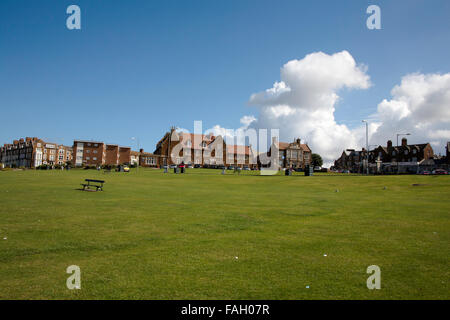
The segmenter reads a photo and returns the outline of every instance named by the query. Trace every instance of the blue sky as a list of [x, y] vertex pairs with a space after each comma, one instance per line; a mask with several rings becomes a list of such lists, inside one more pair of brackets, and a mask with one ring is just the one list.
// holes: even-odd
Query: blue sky
[[[131, 137], [139, 137], [141, 146], [152, 152], [156, 143], [171, 125], [192, 129], [194, 120], [202, 120], [206, 129], [217, 124], [229, 128], [238, 128], [240, 117], [250, 114], [258, 115], [258, 109], [248, 106], [249, 95], [272, 87], [273, 83], [280, 80], [280, 68], [289, 60], [302, 58], [309, 53], [320, 51], [330, 54], [347, 50], [357, 62], [366, 64], [373, 86], [366, 90], [341, 90], [335, 114], [336, 121], [351, 128], [360, 125], [360, 121], [376, 111], [377, 105], [384, 99], [389, 99], [391, 90], [407, 74], [415, 72], [426, 73], [450, 73], [450, 1], [440, 1], [248, 1], [126, 1], [42, 0], [38, 1], [2, 0], [0, 4], [0, 106], [1, 112], [0, 143], [7, 143], [19, 137], [36, 136], [68, 145], [76, 138], [101, 140], [135, 147]], [[371, 4], [379, 4], [382, 14], [382, 30], [367, 30], [366, 25], [366, 7]], [[79, 5], [82, 12], [82, 30], [67, 30], [65, 9], [71, 4]]]

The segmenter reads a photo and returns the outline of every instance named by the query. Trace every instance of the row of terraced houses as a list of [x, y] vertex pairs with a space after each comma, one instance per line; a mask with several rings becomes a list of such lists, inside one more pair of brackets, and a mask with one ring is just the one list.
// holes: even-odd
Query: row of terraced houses
[[[259, 157], [251, 145], [231, 145], [226, 143], [221, 136], [176, 132], [174, 127], [170, 129], [156, 145], [154, 153], [145, 152], [142, 148], [138, 151], [132, 151], [130, 147], [109, 144], [99, 141], [75, 140], [71, 147], [46, 141], [36, 137], [14, 140], [12, 144], [6, 144], [0, 148], [0, 163], [6, 167], [16, 167], [35, 168], [42, 165], [59, 166], [102, 166], [128, 164], [138, 164], [143, 167], [161, 167], [165, 165], [179, 164], [181, 163], [204, 166], [224, 165], [254, 168], [259, 166]], [[311, 163], [312, 153], [308, 145], [301, 143], [301, 139], [296, 139], [291, 143], [279, 142], [279, 163], [282, 168], [304, 168]]]
[[415, 173], [420, 171], [442, 167], [448, 168], [450, 161], [450, 142], [447, 142], [445, 156], [439, 156], [434, 154], [433, 149], [430, 143], [414, 144], [408, 144], [407, 138], [403, 138], [400, 145], [394, 147], [391, 140], [387, 141], [386, 146], [379, 146], [372, 150], [367, 151], [364, 147], [362, 150], [348, 149], [343, 151], [341, 155], [334, 163], [333, 168], [337, 170], [348, 170], [349, 172], [360, 173], [365, 172], [368, 166], [370, 173]]

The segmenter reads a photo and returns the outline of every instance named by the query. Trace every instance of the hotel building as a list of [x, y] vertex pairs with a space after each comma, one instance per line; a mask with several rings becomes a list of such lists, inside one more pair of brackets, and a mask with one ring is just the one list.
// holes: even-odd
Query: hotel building
[[0, 148], [0, 162], [6, 167], [16, 167], [35, 168], [41, 165], [63, 165], [72, 162], [72, 148], [67, 146], [62, 145], [45, 141], [36, 137], [27, 137], [24, 139], [14, 140], [12, 144], [4, 144], [4, 146]]

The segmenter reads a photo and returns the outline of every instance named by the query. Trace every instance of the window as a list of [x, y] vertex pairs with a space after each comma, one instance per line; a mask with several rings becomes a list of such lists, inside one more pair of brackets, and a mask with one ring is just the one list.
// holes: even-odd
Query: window
[[415, 149], [413, 149], [413, 154], [416, 154], [417, 152], [417, 150]]
[[404, 150], [404, 154], [407, 155], [408, 154], [408, 150]]
[[61, 155], [57, 158], [60, 160], [64, 160], [64, 156], [61, 156]]
[[91, 146], [91, 143], [87, 143], [87, 146]]
[[98, 147], [98, 144], [94, 144], [94, 147]]
[[97, 150], [93, 150], [93, 153], [96, 154], [97, 154]]
[[396, 152], [394, 150], [392, 153], [392, 156], [395, 156], [396, 154]]
[[202, 147], [206, 147], [206, 145], [207, 147], [206, 142], [203, 141], [202, 143]]
[[189, 148], [192, 144], [190, 139], [186, 141], [186, 146], [189, 146]]
[[93, 157], [93, 160], [97, 160], [97, 158], [95, 157]]
[[90, 153], [90, 150], [86, 150], [86, 153]]
[[86, 157], [86, 160], [90, 160], [90, 157]]

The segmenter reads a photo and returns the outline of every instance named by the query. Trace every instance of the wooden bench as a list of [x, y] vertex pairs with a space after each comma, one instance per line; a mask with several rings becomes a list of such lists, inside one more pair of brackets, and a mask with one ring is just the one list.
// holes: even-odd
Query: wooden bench
[[85, 180], [87, 183], [80, 184], [83, 186], [83, 191], [95, 191], [91, 189], [94, 188], [96, 188], [95, 192], [96, 191], [103, 191], [103, 184], [106, 182], [102, 180], [89, 179], [85, 179]]

